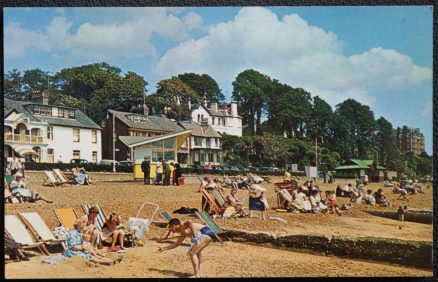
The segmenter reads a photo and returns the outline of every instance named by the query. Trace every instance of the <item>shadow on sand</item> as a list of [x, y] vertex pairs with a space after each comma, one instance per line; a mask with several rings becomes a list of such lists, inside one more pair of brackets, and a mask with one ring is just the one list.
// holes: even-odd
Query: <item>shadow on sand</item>
[[192, 273], [177, 272], [177, 271], [162, 269], [152, 268], [148, 268], [149, 271], [155, 271], [161, 273], [165, 275], [168, 275], [174, 277], [182, 278], [186, 278], [193, 275]]

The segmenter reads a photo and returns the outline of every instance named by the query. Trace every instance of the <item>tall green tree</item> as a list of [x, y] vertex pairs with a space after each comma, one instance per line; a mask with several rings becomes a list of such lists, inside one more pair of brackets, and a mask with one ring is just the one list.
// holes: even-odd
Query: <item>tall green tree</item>
[[324, 100], [318, 96], [314, 96], [313, 99], [313, 103], [310, 116], [309, 117], [307, 132], [307, 136], [312, 139], [316, 138], [320, 135], [326, 143], [331, 143], [333, 139], [333, 132], [330, 126], [333, 122], [334, 116], [333, 118], [334, 113], [330, 105]]
[[346, 139], [351, 139], [350, 145], [353, 149], [353, 155], [355, 155], [359, 158], [367, 158], [368, 154], [368, 149], [374, 147], [376, 124], [373, 113], [369, 107], [358, 102], [353, 99], [348, 99], [337, 105], [335, 113], [344, 118], [348, 123], [348, 132], [351, 138], [343, 137]]
[[240, 110], [241, 110], [240, 114], [243, 119], [243, 125], [247, 125], [255, 133], [256, 133], [261, 124], [262, 115], [266, 112], [268, 98], [272, 90], [272, 84], [271, 80], [268, 76], [253, 70], [245, 70], [238, 75], [233, 83], [233, 92], [232, 97], [238, 104]]
[[377, 129], [376, 138], [376, 143], [378, 154], [378, 158], [379, 164], [386, 167], [390, 162], [398, 157], [396, 146], [395, 147], [396, 141], [394, 131], [391, 123], [384, 118], [385, 117], [380, 117], [376, 122]]
[[219, 103], [224, 103], [225, 97], [218, 85], [216, 81], [210, 76], [208, 74], [204, 74], [200, 75], [195, 73], [185, 73], [178, 75], [178, 78], [193, 89], [197, 93], [199, 97], [203, 98], [206, 97], [210, 101], [215, 101]]

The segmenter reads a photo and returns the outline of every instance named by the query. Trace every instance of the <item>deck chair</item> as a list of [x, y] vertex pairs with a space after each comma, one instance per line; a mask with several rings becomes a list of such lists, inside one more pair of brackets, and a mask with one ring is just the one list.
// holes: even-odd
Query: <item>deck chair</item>
[[225, 199], [218, 189], [214, 189], [210, 191], [213, 197], [217, 202], [221, 208], [226, 208], [226, 201]]
[[19, 201], [12, 193], [10, 189], [10, 182], [6, 179], [6, 175], [4, 178], [4, 201], [7, 202], [15, 203], [19, 203]]
[[25, 249], [38, 248], [43, 255], [45, 254], [47, 255], [49, 254], [47, 250], [44, 245], [44, 242], [39, 241], [35, 243], [25, 226], [15, 215], [5, 215], [4, 220], [4, 226], [7, 233], [10, 237], [12, 239], [18, 243], [22, 244], [22, 248]]
[[195, 212], [198, 217], [212, 230], [216, 237], [222, 244], [223, 242], [218, 235], [219, 234], [223, 233], [223, 231], [214, 221], [206, 212], [202, 211], [197, 211], [199, 212]]
[[[100, 205], [95, 204], [94, 206], [98, 207], [99, 213], [97, 217], [97, 223], [96, 227], [101, 231], [106, 221], [106, 217], [104, 212]], [[89, 212], [89, 210], [93, 205], [89, 204], [83, 204], [82, 207], [84, 211], [84, 212], [87, 216]]]
[[61, 226], [65, 227], [68, 230], [72, 230], [75, 220], [79, 218], [74, 208], [62, 208], [56, 209], [55, 207], [54, 211], [57, 218]]
[[205, 211], [207, 207], [207, 204], [211, 206], [210, 207], [213, 211], [213, 212], [217, 214], [222, 215], [225, 209], [224, 207], [220, 207], [212, 195], [205, 189], [200, 189], [202, 194], [202, 196], [205, 200], [205, 201], [202, 207], [202, 210]]
[[61, 245], [62, 249], [65, 250], [65, 244], [64, 246], [65, 239], [60, 239], [56, 238], [50, 229], [41, 217], [37, 212], [23, 212], [18, 214], [19, 216], [31, 232], [34, 237], [40, 241], [44, 242], [48, 246], [57, 245]]
[[[167, 230], [167, 229], [169, 225], [169, 221], [173, 218], [166, 212], [168, 211], [163, 211], [159, 214], [165, 219], [166, 223], [165, 231], [161, 234], [161, 235], [158, 241], [159, 242], [160, 242], [165, 239], [170, 239], [179, 237], [180, 236], [171, 237], [169, 238], [170, 233], [173, 233], [169, 230]], [[166, 234], [166, 235], [163, 239], [164, 234]], [[167, 231], [167, 235], [166, 233]]]
[[71, 187], [73, 183], [74, 185], [75, 183], [73, 179], [69, 179], [62, 173], [60, 169], [53, 169], [53, 173], [58, 177], [60, 183], [65, 183], [70, 185]]
[[277, 193], [277, 204], [278, 208], [282, 209], [286, 209], [289, 203], [292, 202], [292, 198], [293, 199], [291, 195], [287, 189], [280, 189]]
[[[132, 245], [135, 246], [136, 244], [134, 239], [140, 240], [143, 239], [144, 235], [149, 229], [148, 229], [155, 215], [159, 209], [159, 205], [149, 202], [144, 202], [139, 208], [135, 217], [128, 217], [128, 222], [132, 231], [131, 234], [127, 234], [127, 239], [131, 241]], [[147, 206], [151, 206], [152, 208], [152, 214], [147, 216], [146, 218], [139, 216], [142, 216], [141, 211]]]
[[45, 175], [46, 175], [46, 179], [44, 181], [42, 185], [45, 186], [50, 186], [57, 187], [55, 186], [66, 184], [63, 182], [59, 182], [61, 181], [57, 180], [55, 176], [54, 176], [52, 171], [44, 171]]

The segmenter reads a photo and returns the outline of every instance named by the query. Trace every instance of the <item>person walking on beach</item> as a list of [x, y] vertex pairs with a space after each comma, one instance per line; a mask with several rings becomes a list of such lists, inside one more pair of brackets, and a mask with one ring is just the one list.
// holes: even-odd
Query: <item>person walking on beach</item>
[[141, 165], [142, 172], [144, 173], [144, 184], [150, 185], [150, 164], [149, 157], [145, 156], [144, 159], [144, 160]]
[[197, 223], [194, 223], [190, 221], [186, 221], [182, 224], [178, 218], [172, 218], [169, 222], [169, 229], [174, 233], [180, 233], [181, 235], [176, 242], [165, 247], [158, 247], [158, 252], [161, 253], [161, 252], [175, 248], [181, 245], [184, 240], [187, 236], [191, 236], [191, 242], [190, 247], [188, 251], [194, 270], [194, 275], [190, 277], [198, 278], [202, 276], [201, 275], [202, 251], [209, 245], [212, 240], [214, 233], [208, 226]]
[[162, 158], [159, 158], [157, 162], [156, 163], [156, 176], [154, 184], [156, 185], [160, 185], [162, 180], [163, 169], [162, 164]]

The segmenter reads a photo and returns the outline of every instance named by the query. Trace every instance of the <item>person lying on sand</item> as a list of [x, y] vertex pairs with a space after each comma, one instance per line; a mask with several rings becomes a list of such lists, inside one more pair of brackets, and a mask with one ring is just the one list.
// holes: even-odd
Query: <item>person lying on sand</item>
[[194, 270], [194, 274], [192, 277], [200, 278], [201, 276], [202, 250], [206, 248], [212, 240], [214, 233], [208, 226], [197, 223], [194, 223], [190, 221], [186, 221], [182, 224], [178, 218], [172, 218], [169, 222], [169, 229], [174, 233], [180, 233], [181, 235], [176, 242], [165, 247], [158, 247], [158, 252], [161, 253], [161, 252], [175, 248], [182, 244], [182, 243], [187, 236], [190, 236], [191, 240], [191, 244], [188, 253], [190, 257]]

